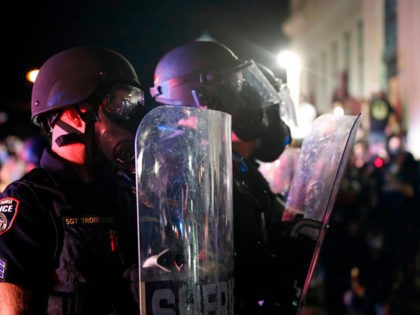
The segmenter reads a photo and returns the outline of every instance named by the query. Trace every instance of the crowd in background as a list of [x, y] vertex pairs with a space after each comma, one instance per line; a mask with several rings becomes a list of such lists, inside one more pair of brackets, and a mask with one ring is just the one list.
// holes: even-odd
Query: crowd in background
[[0, 192], [3, 191], [6, 186], [13, 181], [21, 178], [25, 174], [38, 165], [43, 150], [48, 143], [48, 140], [43, 136], [39, 134], [35, 134], [24, 137], [18, 136], [14, 134], [9, 134], [7, 135], [1, 135], [0, 140]]
[[420, 213], [418, 208], [420, 181], [419, 163], [404, 147], [401, 136], [392, 135], [387, 138], [386, 145], [387, 157], [370, 156], [368, 143], [361, 139], [354, 145], [349, 164], [341, 182], [330, 223], [330, 228], [321, 252], [319, 267], [323, 274], [325, 303], [329, 314], [377, 314], [408, 314], [408, 303], [413, 299], [416, 287], [417, 260], [419, 252], [420, 228]]
[[[321, 305], [327, 315], [385, 315], [396, 314], [405, 315], [418, 314], [420, 310], [418, 301], [420, 265], [420, 211], [418, 207], [420, 200], [420, 162], [406, 149], [404, 133], [398, 115], [391, 107], [384, 93], [378, 93], [368, 102], [364, 117], [338, 190], [327, 233], [322, 247], [315, 274], [312, 280], [308, 300], [308, 304]], [[286, 195], [292, 182], [302, 142], [296, 138], [274, 163], [261, 163], [260, 169], [274, 192]], [[375, 117], [375, 105], [386, 114]]]

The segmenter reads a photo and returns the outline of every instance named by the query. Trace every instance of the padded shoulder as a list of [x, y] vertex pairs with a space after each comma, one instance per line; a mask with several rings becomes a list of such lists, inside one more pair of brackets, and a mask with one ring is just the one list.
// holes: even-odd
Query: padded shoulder
[[54, 179], [50, 173], [45, 169], [41, 167], [38, 167], [33, 169], [23, 176], [20, 181], [31, 186], [31, 187], [37, 191], [41, 190], [45, 192], [49, 193], [56, 197], [62, 198], [62, 194], [57, 185]]
[[49, 175], [47, 171], [43, 168], [39, 167], [36, 167], [24, 175], [21, 179], [22, 180], [28, 181], [31, 182], [42, 182], [48, 180], [50, 176]]

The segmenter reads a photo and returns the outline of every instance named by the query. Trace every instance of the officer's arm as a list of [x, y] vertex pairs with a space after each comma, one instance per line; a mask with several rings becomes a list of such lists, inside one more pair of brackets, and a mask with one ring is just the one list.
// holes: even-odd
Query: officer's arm
[[0, 282], [0, 314], [5, 315], [21, 315], [26, 314], [25, 312], [28, 300], [30, 295], [28, 291], [19, 286], [10, 283]]

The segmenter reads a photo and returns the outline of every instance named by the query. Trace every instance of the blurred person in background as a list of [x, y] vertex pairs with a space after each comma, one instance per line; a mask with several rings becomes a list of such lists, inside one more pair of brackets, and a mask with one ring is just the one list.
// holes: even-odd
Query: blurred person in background
[[2, 139], [1, 146], [1, 152], [0, 179], [0, 191], [3, 191], [6, 186], [11, 182], [21, 177], [23, 170], [22, 164], [19, 158], [18, 152], [22, 149], [23, 143], [22, 139], [15, 135], [7, 135]]
[[4, 190], [7, 185], [14, 181], [19, 179], [39, 164], [43, 150], [48, 145], [48, 141], [43, 135], [32, 135], [22, 140], [18, 138], [14, 138], [15, 146], [16, 147], [14, 151], [8, 154], [8, 158], [2, 163], [0, 170], [0, 192]]
[[283, 199], [287, 199], [287, 196], [292, 183], [293, 178], [296, 171], [297, 163], [300, 154], [300, 150], [302, 139], [292, 139], [291, 144], [285, 148], [284, 152], [273, 162], [264, 163], [260, 163], [259, 170], [265, 178], [269, 183], [271, 191], [276, 194], [281, 194], [283, 197]]
[[386, 148], [387, 137], [388, 137], [399, 132], [399, 127], [397, 114], [390, 102], [388, 97], [384, 91], [380, 91], [372, 94], [372, 95], [368, 101], [368, 128], [369, 132], [367, 134], [369, 144], [369, 148], [372, 156], [377, 156], [383, 158], [387, 155]]
[[39, 165], [43, 151], [49, 144], [48, 140], [44, 136], [40, 135], [32, 135], [24, 139], [22, 149], [19, 153], [20, 158], [26, 163], [25, 173], [27, 173]]

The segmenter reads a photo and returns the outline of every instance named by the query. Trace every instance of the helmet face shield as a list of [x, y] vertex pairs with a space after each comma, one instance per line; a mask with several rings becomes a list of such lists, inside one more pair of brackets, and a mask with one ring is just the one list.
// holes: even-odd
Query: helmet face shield
[[[247, 61], [241, 69], [242, 75], [245, 82], [245, 87], [249, 87], [254, 91], [258, 93], [258, 104], [261, 108], [269, 106], [276, 104], [280, 102], [280, 98], [277, 92], [259, 69], [256, 64], [252, 61]], [[247, 98], [248, 96], [245, 89], [243, 89], [239, 92], [242, 98]]]
[[208, 104], [211, 104], [211, 108], [232, 114], [232, 127], [234, 132], [243, 140], [248, 141], [256, 139], [260, 134], [264, 124], [263, 119], [263, 109], [280, 103], [280, 96], [253, 61], [247, 61], [238, 66], [219, 73], [219, 76], [214, 83], [205, 88], [204, 96], [207, 97]]
[[113, 87], [110, 91], [104, 98], [102, 105], [104, 112], [110, 119], [119, 121], [120, 120], [129, 120], [136, 116], [136, 113], [140, 110], [144, 108], [144, 93], [140, 88], [129, 85], [121, 85], [121, 84]]
[[[213, 81], [208, 82], [211, 86], [205, 87], [206, 90], [212, 90], [205, 93], [194, 93], [197, 95], [202, 95], [208, 99], [204, 102], [198, 97], [194, 98], [198, 107], [204, 103], [212, 103], [217, 104], [213, 108], [233, 114], [233, 112], [247, 110], [254, 110], [270, 106], [279, 103], [281, 100], [279, 95], [253, 61], [247, 61], [236, 67], [224, 71], [217, 74]], [[212, 101], [208, 102], [209, 95], [211, 95]]]
[[293, 128], [298, 126], [297, 120], [296, 113], [293, 101], [291, 98], [289, 90], [287, 86], [287, 85], [284, 84], [280, 86], [280, 88], [279, 95], [281, 99], [280, 106], [280, 116], [283, 121], [290, 127]]

